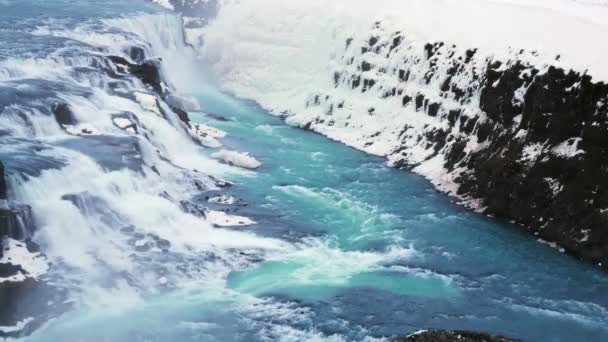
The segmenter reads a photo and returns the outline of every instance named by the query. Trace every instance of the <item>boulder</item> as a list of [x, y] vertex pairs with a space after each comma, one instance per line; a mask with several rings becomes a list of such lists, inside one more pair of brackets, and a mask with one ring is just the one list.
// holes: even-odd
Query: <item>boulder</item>
[[407, 336], [394, 338], [392, 341], [397, 342], [515, 342], [519, 341], [499, 336], [493, 336], [489, 334], [479, 332], [469, 331], [428, 330], [423, 330]]
[[68, 104], [64, 103], [56, 103], [52, 105], [51, 110], [57, 122], [61, 125], [76, 125], [77, 121], [75, 118], [73, 113]]

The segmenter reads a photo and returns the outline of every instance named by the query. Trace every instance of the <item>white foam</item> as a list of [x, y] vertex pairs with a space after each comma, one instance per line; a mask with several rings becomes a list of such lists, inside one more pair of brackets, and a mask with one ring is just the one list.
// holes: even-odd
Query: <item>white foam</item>
[[0, 278], [0, 283], [5, 282], [18, 282], [23, 281], [29, 278], [37, 279], [48, 271], [49, 266], [45, 257], [38, 253], [29, 252], [25, 244], [14, 239], [6, 238], [2, 243], [4, 254], [2, 259], [0, 259], [0, 264], [9, 264], [21, 267], [23, 271], [5, 278]]

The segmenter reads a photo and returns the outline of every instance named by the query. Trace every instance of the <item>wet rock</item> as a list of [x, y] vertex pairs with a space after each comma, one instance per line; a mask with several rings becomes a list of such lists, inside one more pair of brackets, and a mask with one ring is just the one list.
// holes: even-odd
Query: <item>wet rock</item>
[[423, 330], [425, 331], [420, 331], [405, 337], [398, 337], [393, 339], [394, 342], [519, 342], [517, 340], [501, 337], [479, 332], [469, 331], [458, 331], [436, 330]]
[[5, 169], [4, 164], [1, 160], [0, 163], [0, 200], [6, 200], [7, 198], [7, 185], [5, 175]]
[[139, 63], [132, 63], [120, 56], [108, 56], [107, 58], [116, 65], [126, 66], [129, 73], [139, 79], [147, 86], [148, 86], [158, 94], [163, 94], [164, 90], [162, 84], [162, 78], [160, 69], [161, 67], [161, 59], [149, 59]]
[[57, 122], [61, 125], [73, 125], [77, 124], [75, 117], [68, 104], [64, 103], [56, 103], [52, 105], [51, 110]]
[[146, 54], [145, 49], [139, 46], [130, 46], [128, 50], [128, 54], [131, 59], [137, 63], [140, 63], [144, 61], [146, 57]]
[[[11, 203], [7, 208], [0, 208], [0, 238], [7, 237], [17, 240], [24, 240], [30, 237], [33, 233], [35, 228], [32, 214], [30, 206], [19, 204]], [[0, 257], [2, 254], [0, 251]]]
[[205, 217], [205, 207], [187, 200], [184, 200], [180, 201], [180, 206], [184, 212], [200, 217]]
[[190, 120], [188, 113], [184, 110], [181, 109], [177, 107], [172, 106], [171, 108], [172, 110], [185, 125], [190, 128], [191, 127]]

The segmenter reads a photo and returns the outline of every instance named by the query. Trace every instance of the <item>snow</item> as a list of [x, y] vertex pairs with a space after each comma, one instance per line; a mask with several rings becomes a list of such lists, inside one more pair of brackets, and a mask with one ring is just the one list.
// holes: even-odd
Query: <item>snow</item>
[[203, 145], [210, 148], [218, 148], [222, 146], [222, 145], [218, 138], [222, 138], [226, 136], [226, 133], [218, 129], [208, 126], [204, 124], [191, 124], [191, 129], [192, 133], [196, 136]]
[[[462, 108], [462, 117], [476, 117], [480, 123], [487, 118], [479, 109], [478, 70], [485, 70], [488, 59], [495, 58], [510, 63], [518, 60], [538, 67], [541, 73], [551, 65], [588, 73], [596, 80], [608, 80], [608, 45], [602, 43], [608, 33], [608, 8], [604, 2], [562, 0], [380, 0], [373, 2], [361, 0], [292, 0], [259, 0], [255, 1], [224, 1], [217, 17], [201, 30], [205, 44], [199, 47], [200, 56], [209, 64], [212, 77], [223, 90], [257, 102], [274, 114], [285, 116], [288, 124], [307, 128], [374, 155], [386, 156], [392, 166], [404, 161], [439, 187], [451, 193], [457, 192], [456, 176], [469, 170], [458, 169], [450, 173], [443, 167], [449, 144], [437, 154], [428, 133], [443, 130], [466, 142], [466, 153], [483, 150], [487, 146], [461, 131], [447, 126], [447, 111]], [[463, 104], [452, 97], [445, 98], [439, 90], [451, 65], [450, 53], [465, 57], [466, 50], [475, 48], [479, 50], [461, 73], [452, 79], [461, 89], [474, 88], [468, 103]], [[571, 156], [583, 153], [572, 144], [554, 147], [531, 143], [524, 151], [521, 161], [527, 163], [535, 162], [543, 152]], [[436, 62], [435, 76], [425, 83], [425, 75], [429, 71], [424, 50], [425, 43], [445, 42], [440, 58]], [[413, 102], [417, 94], [423, 94], [429, 104], [438, 103], [442, 106], [436, 116], [427, 115], [427, 108], [418, 110]], [[371, 37], [377, 38], [378, 51], [363, 52]], [[408, 83], [399, 79], [398, 68], [412, 73]], [[526, 88], [516, 90], [514, 102], [521, 102]], [[397, 35], [404, 40], [397, 48], [388, 50]], [[362, 85], [366, 77], [376, 82], [365, 90]], [[361, 85], [354, 87], [352, 75], [361, 75]], [[412, 96], [412, 101], [406, 105], [402, 104], [403, 95]], [[400, 96], [385, 96], [392, 89], [398, 90]], [[515, 136], [525, 140], [527, 132], [522, 130]], [[370, 64], [369, 70], [361, 71], [362, 63]], [[522, 120], [520, 116], [515, 118], [513, 128]], [[475, 206], [475, 199], [465, 199]], [[225, 160], [227, 154], [216, 155]]]
[[262, 164], [248, 153], [242, 152], [225, 150], [221, 150], [211, 155], [213, 156], [211, 157], [221, 160], [226, 163], [232, 165], [248, 169], [258, 169]]
[[[505, 0], [499, 1], [477, 0], [381, 0], [372, 2], [360, 0], [337, 0], [329, 3], [324, 0], [260, 0], [224, 4], [217, 19], [206, 28], [205, 39], [210, 60], [217, 63], [216, 71], [235, 90], [251, 98], [254, 92], [261, 97], [264, 90], [271, 91], [264, 98], [282, 94], [297, 95], [300, 90], [314, 88], [319, 82], [314, 80], [330, 63], [332, 47], [342, 46], [347, 37], [359, 37], [376, 21], [381, 21], [396, 31], [401, 30], [411, 39], [421, 42], [442, 41], [498, 55], [509, 55], [511, 49], [542, 52], [544, 61], [554, 63], [555, 55], [561, 55], [560, 63], [582, 72], [586, 70], [595, 78], [608, 79], [608, 62], [605, 58], [608, 48], [603, 42], [608, 31], [608, 8], [564, 0]], [[237, 40], [241, 44], [230, 44]], [[564, 23], [569, 26], [564, 31]]]
[[9, 264], [21, 267], [24, 272], [18, 272], [17, 274], [4, 278], [0, 278], [0, 283], [5, 282], [18, 282], [26, 280], [28, 278], [36, 279], [47, 272], [49, 267], [45, 257], [38, 253], [31, 253], [26, 247], [25, 243], [10, 238], [6, 238], [2, 245], [4, 252], [3, 258], [0, 260], [0, 264]]
[[226, 227], [243, 226], [254, 225], [258, 223], [249, 218], [235, 215], [231, 215], [221, 211], [214, 211], [210, 210], [205, 213], [207, 221], [214, 225], [222, 227]]
[[136, 101], [140, 104], [142, 108], [159, 116], [162, 117], [162, 115], [159, 107], [158, 104], [156, 96], [139, 92], [135, 92], [134, 94], [135, 98]]
[[112, 120], [115, 125], [116, 126], [121, 129], [129, 132], [135, 134], [136, 132], [135, 128], [136, 126], [131, 120], [124, 118], [113, 118]]
[[196, 135], [203, 136], [209, 136], [215, 138], [224, 138], [227, 134], [227, 133], [216, 128], [209, 126], [205, 124], [193, 124], [193, 131]]
[[228, 195], [223, 195], [221, 196], [213, 197], [208, 200], [208, 202], [218, 204], [227, 205], [231, 205], [235, 203], [236, 203], [236, 198], [233, 197]]
[[585, 151], [578, 148], [578, 145], [582, 139], [580, 138], [571, 138], [555, 146], [551, 151], [554, 155], [566, 158], [572, 158], [578, 155], [586, 153]]
[[525, 146], [523, 150], [523, 154], [521, 159], [519, 160], [526, 163], [534, 163], [539, 157], [542, 154], [544, 147], [542, 144], [538, 143], [533, 143]]
[[173, 10], [175, 9], [173, 5], [171, 4], [170, 0], [153, 0], [151, 1], [157, 4], [166, 8], [166, 9]]

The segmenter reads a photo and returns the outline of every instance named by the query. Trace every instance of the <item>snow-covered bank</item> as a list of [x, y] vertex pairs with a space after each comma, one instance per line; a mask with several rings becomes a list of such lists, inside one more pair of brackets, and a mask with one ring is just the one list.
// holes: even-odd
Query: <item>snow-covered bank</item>
[[[603, 186], [603, 170], [607, 162], [601, 152], [607, 146], [602, 136], [606, 134], [607, 89], [600, 80], [608, 80], [608, 46], [600, 43], [608, 33], [608, 9], [604, 2], [586, 1], [453, 0], [363, 1], [259, 1], [222, 2], [218, 15], [204, 31], [200, 52], [209, 64], [215, 78], [225, 90], [256, 101], [276, 114], [286, 116], [288, 123], [310, 129], [370, 153], [386, 156], [392, 166], [412, 169], [427, 177], [440, 189], [462, 199], [465, 204], [477, 210], [514, 220], [527, 226], [545, 240], [559, 242], [568, 252], [600, 264], [608, 264], [608, 236], [601, 228], [607, 221], [604, 209], [606, 197], [593, 189]], [[572, 169], [585, 170], [586, 176], [573, 174]]]

